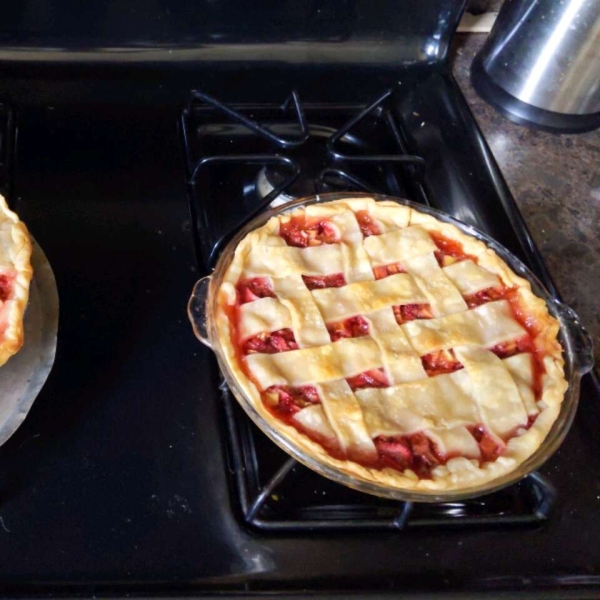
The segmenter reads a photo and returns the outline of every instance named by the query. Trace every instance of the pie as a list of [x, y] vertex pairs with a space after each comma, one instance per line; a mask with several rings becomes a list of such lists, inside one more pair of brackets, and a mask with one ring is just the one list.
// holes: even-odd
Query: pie
[[23, 330], [23, 317], [28, 300], [32, 269], [30, 262], [31, 252], [31, 243], [27, 229], [14, 212], [9, 209], [4, 198], [0, 195], [0, 366], [6, 363], [9, 358], [20, 350], [24, 341]]
[[538, 449], [556, 419], [567, 387], [557, 321], [549, 315], [545, 302], [533, 294], [529, 282], [515, 274], [496, 253], [479, 240], [446, 223], [403, 204], [361, 197], [307, 205], [271, 218], [266, 224], [250, 232], [238, 245], [216, 294], [215, 328], [229, 369], [247, 398], [269, 426], [306, 455], [359, 480], [410, 490], [457, 490], [475, 486], [509, 473]]

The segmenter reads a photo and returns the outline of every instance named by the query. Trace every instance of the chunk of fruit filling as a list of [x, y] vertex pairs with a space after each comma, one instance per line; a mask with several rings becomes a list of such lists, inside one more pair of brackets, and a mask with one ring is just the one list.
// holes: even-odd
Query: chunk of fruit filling
[[312, 405], [320, 404], [320, 399], [316, 387], [307, 385], [298, 387], [288, 386], [272, 386], [266, 389], [262, 394], [263, 400], [268, 407], [273, 411], [283, 417], [291, 417], [302, 409]]
[[383, 368], [379, 368], [366, 371], [355, 376], [346, 379], [351, 389], [354, 391], [358, 389], [369, 388], [380, 388], [389, 387], [390, 384]]
[[481, 458], [483, 462], [489, 462], [494, 461], [505, 451], [505, 444], [499, 439], [489, 433], [483, 425], [475, 425], [468, 428], [471, 434], [475, 439], [479, 446], [481, 454]]
[[279, 234], [286, 242], [288, 246], [303, 247], [318, 246], [324, 244], [331, 244], [339, 241], [340, 235], [337, 227], [327, 220], [319, 219], [311, 219], [304, 216], [292, 217], [289, 221], [280, 224]]
[[409, 469], [416, 473], [421, 478], [430, 478], [432, 470], [439, 465], [445, 463], [445, 458], [438, 451], [434, 443], [422, 431], [406, 436], [379, 436], [373, 440], [379, 456], [381, 467], [390, 467], [402, 471]]
[[345, 320], [328, 324], [327, 327], [332, 341], [336, 341], [343, 338], [350, 338], [361, 337], [369, 334], [369, 323], [363, 316], [356, 316]]
[[403, 273], [407, 272], [401, 263], [390, 263], [392, 264], [382, 266], [374, 267], [373, 269], [373, 273], [376, 280], [382, 279], [394, 274]]
[[255, 277], [257, 278], [243, 279], [239, 280], [236, 286], [239, 304], [243, 304], [254, 301], [260, 298], [269, 297], [276, 297], [270, 279], [263, 277]]
[[396, 320], [400, 325], [409, 321], [420, 319], [429, 319], [434, 318], [430, 304], [408, 304], [406, 305], [399, 305], [393, 306], [393, 309]]
[[245, 355], [257, 353], [262, 353], [271, 354], [295, 350], [299, 347], [295, 339], [293, 331], [288, 328], [276, 331], [261, 333], [245, 340], [242, 345], [243, 352]]
[[489, 350], [502, 359], [510, 357], [516, 354], [525, 353], [530, 353], [534, 351], [534, 347], [533, 342], [528, 333], [517, 340], [513, 340], [501, 343], [494, 346]]
[[454, 372], [463, 368], [463, 366], [456, 357], [452, 349], [448, 349], [446, 350], [440, 350], [432, 352], [421, 357], [422, 365], [429, 377], [433, 376], [450, 373]]
[[477, 262], [476, 258], [466, 253], [460, 243], [454, 240], [447, 238], [439, 233], [430, 231], [429, 234], [432, 240], [438, 249], [435, 253], [436, 258], [438, 262], [442, 267], [470, 258], [475, 262]]
[[346, 284], [345, 278], [343, 272], [330, 275], [325, 275], [311, 276], [303, 275], [302, 277], [306, 287], [310, 290], [345, 286]]
[[372, 235], [379, 235], [381, 232], [380, 228], [367, 210], [361, 210], [356, 212], [356, 218], [359, 225], [361, 231], [364, 237], [368, 237]]
[[500, 300], [505, 298], [508, 291], [505, 287], [501, 286], [495, 287], [488, 288], [464, 297], [466, 303], [469, 308], [473, 308], [489, 302]]
[[14, 276], [9, 274], [4, 273], [0, 275], [0, 302], [5, 302], [10, 299], [13, 289], [13, 284]]

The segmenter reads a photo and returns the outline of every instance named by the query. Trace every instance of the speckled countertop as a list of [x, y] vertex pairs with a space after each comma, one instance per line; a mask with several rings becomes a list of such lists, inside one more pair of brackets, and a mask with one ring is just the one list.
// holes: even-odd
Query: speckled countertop
[[592, 335], [595, 345], [596, 369], [600, 364], [600, 130], [584, 134], [560, 135], [536, 131], [512, 123], [479, 98], [470, 83], [469, 70], [473, 58], [484, 42], [486, 34], [458, 34], [454, 42], [454, 74], [498, 163], [536, 243], [565, 302], [577, 311], [582, 321]]

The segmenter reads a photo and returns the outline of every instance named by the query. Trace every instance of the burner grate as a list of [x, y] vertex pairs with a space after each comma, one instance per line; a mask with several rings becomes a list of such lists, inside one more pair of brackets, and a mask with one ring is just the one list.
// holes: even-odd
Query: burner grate
[[[233, 234], [276, 199], [290, 200], [304, 195], [334, 191], [362, 191], [400, 195], [428, 204], [422, 181], [425, 163], [422, 157], [407, 154], [402, 133], [391, 111], [392, 90], [388, 90], [368, 107], [329, 106], [323, 111], [319, 105], [310, 104], [303, 107], [297, 93], [293, 92], [282, 106], [261, 105], [232, 108], [202, 92], [193, 91], [180, 119], [180, 127], [186, 171], [186, 181], [192, 220], [195, 224], [196, 250], [206, 269], [213, 267], [220, 251]], [[318, 121], [324, 118], [336, 125], [321, 127]], [[275, 167], [271, 178], [263, 176], [269, 167]], [[316, 117], [314, 123], [309, 125], [306, 114]], [[292, 188], [299, 178], [303, 180], [296, 190]], [[290, 122], [289, 115], [292, 105], [294, 118]], [[250, 152], [239, 152], [247, 147]]]

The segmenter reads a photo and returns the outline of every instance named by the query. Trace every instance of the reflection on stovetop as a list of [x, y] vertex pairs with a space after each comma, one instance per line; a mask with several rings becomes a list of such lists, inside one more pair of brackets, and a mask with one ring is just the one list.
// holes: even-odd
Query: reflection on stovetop
[[[296, 92], [282, 105], [249, 105], [233, 109], [200, 92], [194, 92], [180, 122], [185, 158], [190, 209], [195, 226], [196, 248], [199, 262], [209, 269], [232, 234], [262, 210], [305, 195], [336, 191], [363, 191], [393, 195], [429, 205], [428, 194], [421, 179], [424, 159], [406, 153], [405, 137], [391, 110], [389, 90], [368, 106], [317, 104], [302, 106]], [[340, 530], [397, 530], [426, 526], [475, 527], [537, 524], [547, 519], [555, 498], [554, 487], [536, 472], [515, 485], [484, 497], [459, 502], [418, 504], [377, 498], [345, 487], [316, 474], [286, 455], [251, 423], [228, 390], [223, 385], [224, 431], [228, 441], [231, 487], [235, 495], [243, 523], [267, 531]]]

